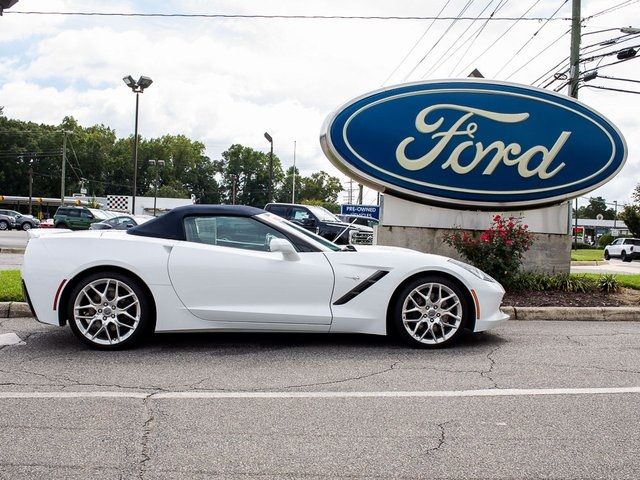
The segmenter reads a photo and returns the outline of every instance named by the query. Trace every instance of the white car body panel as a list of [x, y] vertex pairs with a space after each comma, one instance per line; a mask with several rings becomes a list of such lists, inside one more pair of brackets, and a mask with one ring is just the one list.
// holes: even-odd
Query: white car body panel
[[301, 254], [298, 261], [284, 261], [282, 253], [257, 251], [185, 242], [178, 242], [171, 252], [169, 263], [169, 271], [172, 283], [181, 301], [194, 315], [204, 320], [242, 322], [275, 323], [293, 323], [329, 325], [331, 321], [330, 299], [333, 288], [333, 274], [330, 264], [321, 252]]
[[[136, 274], [151, 292], [156, 309], [156, 332], [196, 331], [275, 331], [364, 333], [383, 335], [387, 333], [387, 310], [393, 294], [403, 281], [423, 272], [440, 272], [455, 277], [469, 290], [474, 292], [480, 307], [473, 330], [483, 331], [509, 319], [499, 308], [504, 292], [500, 284], [482, 279], [444, 257], [393, 247], [359, 246], [355, 252], [339, 251], [299, 252], [297, 259], [287, 259], [282, 253], [256, 251], [129, 234], [125, 231], [96, 231], [68, 232], [52, 230], [31, 230], [22, 271], [34, 311], [39, 321], [59, 326], [60, 293], [71, 279], [93, 267], [117, 267]], [[389, 273], [345, 304], [335, 305], [336, 301], [380, 269]]]

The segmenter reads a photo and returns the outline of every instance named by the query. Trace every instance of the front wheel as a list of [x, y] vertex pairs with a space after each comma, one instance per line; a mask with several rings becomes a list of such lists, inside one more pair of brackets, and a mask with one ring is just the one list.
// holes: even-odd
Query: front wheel
[[429, 275], [417, 279], [405, 286], [398, 296], [392, 311], [395, 327], [403, 341], [411, 346], [419, 348], [436, 348], [449, 345], [457, 340], [468, 321], [470, 314], [470, 309], [462, 288], [447, 278], [436, 275]]
[[610, 261], [610, 255], [608, 251], [606, 250], [605, 249], [604, 255], [604, 259], [608, 261], [609, 259]]
[[22, 224], [22, 229], [23, 231], [27, 231], [31, 229], [32, 227], [30, 223], [28, 222], [26, 222]]
[[93, 348], [107, 350], [127, 348], [140, 342], [151, 330], [153, 323], [150, 301], [142, 287], [130, 277], [117, 272], [98, 272], [82, 279], [74, 288], [69, 298], [68, 309], [69, 324], [75, 335], [82, 341]]

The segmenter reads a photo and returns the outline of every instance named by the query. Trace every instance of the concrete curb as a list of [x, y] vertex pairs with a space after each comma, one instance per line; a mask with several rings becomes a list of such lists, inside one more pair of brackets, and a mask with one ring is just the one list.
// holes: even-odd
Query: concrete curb
[[25, 253], [25, 248], [8, 248], [2, 247], [4, 248], [0, 248], [0, 253], [23, 254]]
[[549, 321], [627, 321], [640, 322], [640, 308], [636, 307], [502, 307], [501, 310], [505, 313], [509, 315], [511, 320], [519, 320], [526, 321], [530, 320]]
[[597, 261], [571, 261], [571, 266], [594, 266], [609, 265], [609, 262], [604, 260], [599, 260]]
[[0, 318], [8, 318], [29, 317], [34, 316], [26, 302], [0, 302]]

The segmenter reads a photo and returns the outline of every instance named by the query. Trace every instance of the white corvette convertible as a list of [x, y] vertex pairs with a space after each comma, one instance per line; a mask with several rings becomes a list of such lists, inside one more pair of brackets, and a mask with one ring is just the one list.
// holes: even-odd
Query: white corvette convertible
[[463, 330], [484, 331], [508, 319], [499, 309], [504, 292], [500, 284], [477, 268], [451, 259], [400, 248], [374, 246], [340, 247], [284, 219], [253, 207], [195, 205], [177, 208], [160, 217], [126, 231], [96, 231], [74, 232], [55, 230], [30, 231], [22, 272], [25, 295], [37, 319], [44, 323], [62, 326], [68, 323], [75, 334], [88, 345], [105, 350], [131, 346], [153, 332], [218, 331], [350, 332], [382, 335], [395, 331], [410, 345], [418, 347], [439, 347], [455, 341]]

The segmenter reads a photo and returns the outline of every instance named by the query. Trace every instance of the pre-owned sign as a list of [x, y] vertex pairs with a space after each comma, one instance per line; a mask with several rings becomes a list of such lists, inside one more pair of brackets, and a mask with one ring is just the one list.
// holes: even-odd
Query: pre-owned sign
[[408, 84], [372, 92], [349, 102], [328, 117], [321, 132], [321, 144], [326, 155], [343, 172], [374, 188], [427, 203], [444, 204], [456, 207], [513, 208], [558, 203], [596, 188], [612, 178], [622, 167], [626, 159], [626, 144], [621, 134], [613, 124], [589, 107], [568, 97], [544, 90], [520, 85], [489, 81], [459, 80]]
[[370, 205], [348, 204], [342, 204], [341, 207], [341, 214], [346, 215], [362, 216], [374, 218], [380, 220], [380, 207], [377, 205]]

